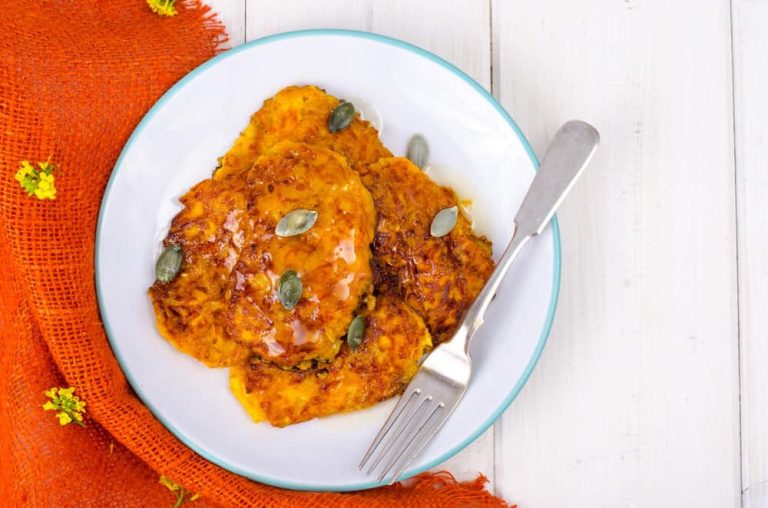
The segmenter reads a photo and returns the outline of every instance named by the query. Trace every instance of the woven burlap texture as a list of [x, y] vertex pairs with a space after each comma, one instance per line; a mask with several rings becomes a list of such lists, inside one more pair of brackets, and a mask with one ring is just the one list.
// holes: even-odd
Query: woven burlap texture
[[[43, 0], [39, 2], [1, 0], [0, 39], [0, 282], [0, 504], [4, 506], [172, 506], [174, 496], [157, 481], [161, 473], [203, 497], [191, 506], [421, 506], [502, 506], [503, 502], [484, 491], [482, 478], [462, 485], [447, 474], [421, 476], [412, 484], [349, 494], [293, 492], [261, 485], [232, 474], [201, 458], [173, 437], [134, 396], [110, 349], [98, 314], [93, 267], [95, 226], [103, 191], [122, 146], [144, 113], [177, 79], [221, 50], [227, 35], [208, 9], [192, 0], [179, 8], [178, 16], [166, 19], [151, 12], [143, 0]], [[56, 175], [57, 199], [43, 202], [27, 195], [13, 177], [21, 160], [42, 161], [49, 159], [61, 168]], [[86, 429], [74, 425], [60, 426], [53, 413], [42, 411], [43, 391], [53, 386], [72, 386], [87, 403]]]

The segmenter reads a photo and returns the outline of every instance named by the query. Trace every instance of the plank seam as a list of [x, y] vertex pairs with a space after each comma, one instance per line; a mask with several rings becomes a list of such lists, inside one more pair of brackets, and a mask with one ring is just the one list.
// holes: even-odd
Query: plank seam
[[738, 423], [739, 461], [738, 459], [739, 478], [740, 506], [744, 506], [744, 495], [749, 488], [744, 486], [744, 477], [743, 464], [745, 449], [744, 451], [742, 388], [742, 354], [741, 313], [741, 291], [740, 284], [739, 247], [741, 236], [739, 226], [739, 194], [738, 177], [739, 173], [737, 143], [736, 98], [736, 75], [735, 63], [736, 53], [734, 39], [734, 17], [733, 0], [729, 0], [730, 43], [731, 57], [732, 130], [734, 177], [734, 225], [736, 237], [735, 245], [736, 305], [737, 366], [738, 396], [738, 402], [739, 410], [737, 415]]
[[490, 91], [491, 95], [495, 96], [494, 69], [494, 47], [493, 40], [494, 42], [493, 21], [493, 0], [488, 0], [489, 10], [489, 52], [490, 74]]

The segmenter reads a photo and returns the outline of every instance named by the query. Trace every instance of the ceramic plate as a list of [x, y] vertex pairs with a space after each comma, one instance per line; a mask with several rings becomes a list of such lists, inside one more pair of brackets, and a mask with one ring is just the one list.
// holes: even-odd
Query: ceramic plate
[[[391, 400], [368, 409], [307, 422], [281, 429], [253, 422], [229, 391], [227, 369], [211, 369], [177, 351], [158, 334], [147, 290], [154, 278], [154, 261], [171, 219], [181, 207], [177, 198], [198, 181], [210, 177], [218, 157], [224, 154], [264, 100], [290, 84], [316, 84], [337, 97], [351, 99], [379, 126], [382, 140], [395, 154], [403, 154], [410, 135], [422, 132], [431, 143], [432, 176], [472, 201], [476, 230], [492, 240], [496, 260], [511, 237], [515, 212], [535, 172], [537, 162], [531, 148], [508, 114], [481, 86], [447, 62], [426, 51], [397, 40], [371, 34], [336, 30], [316, 30], [281, 34], [260, 39], [228, 51], [197, 68], [165, 94], [138, 125], [119, 158], [103, 198], [96, 239], [96, 278], [102, 317], [115, 354], [137, 394], [171, 432], [206, 459], [243, 476], [272, 485], [303, 490], [358, 490], [378, 486], [355, 467], [394, 404]], [[474, 376], [462, 403], [436, 438], [401, 479], [442, 463], [474, 440], [498, 418], [521, 389], [541, 353], [553, 319], [559, 285], [560, 254], [557, 227], [555, 222], [547, 231], [528, 245], [502, 286], [472, 347]]]

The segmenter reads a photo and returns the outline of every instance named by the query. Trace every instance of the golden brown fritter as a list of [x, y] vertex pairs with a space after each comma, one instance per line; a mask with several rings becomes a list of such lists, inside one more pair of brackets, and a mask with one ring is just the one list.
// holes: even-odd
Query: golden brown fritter
[[[415, 373], [424, 350], [449, 337], [493, 270], [490, 242], [474, 235], [466, 218], [460, 214], [454, 229], [443, 238], [431, 238], [430, 225], [437, 211], [459, 204], [455, 193], [438, 185], [406, 159], [394, 158], [381, 143], [376, 130], [357, 116], [348, 127], [334, 134], [327, 130], [328, 117], [340, 101], [314, 86], [292, 86], [268, 99], [223, 158], [213, 177], [198, 184], [180, 199], [185, 208], [174, 218], [164, 245], [179, 245], [184, 253], [180, 273], [171, 283], [156, 283], [149, 289], [160, 333], [177, 347], [211, 366], [231, 366], [231, 390], [254, 418], [283, 426], [317, 417], [366, 407], [399, 393]], [[283, 216], [298, 208], [318, 211], [316, 224], [298, 237], [276, 237], [275, 226]], [[304, 286], [296, 308], [287, 311], [277, 297], [279, 277], [289, 269], [297, 272]], [[343, 338], [355, 313], [366, 317], [367, 329], [362, 346], [352, 352]]]
[[[344, 158], [332, 151], [304, 144], [281, 142], [256, 161], [247, 176], [248, 216], [244, 248], [232, 273], [229, 287], [226, 330], [229, 336], [248, 347], [262, 358], [285, 367], [297, 366], [308, 360], [330, 360], [336, 356], [343, 336], [363, 295], [371, 290], [370, 244], [373, 239], [376, 215], [370, 195], [363, 186], [358, 175], [348, 167]], [[298, 209], [314, 210], [318, 213], [315, 225], [303, 234], [282, 239], [275, 234], [276, 224], [288, 213]], [[278, 280], [288, 269], [297, 272], [303, 285], [302, 296], [294, 310], [286, 310], [277, 298]]]
[[183, 259], [181, 271], [175, 279], [167, 283], [156, 282], [148, 289], [155, 311], [158, 329], [174, 346], [212, 367], [233, 365], [242, 361], [246, 352], [240, 345], [226, 337], [223, 330], [227, 306], [224, 297], [231, 271], [239, 258], [244, 239], [243, 225], [247, 200], [241, 188], [245, 185], [234, 180], [227, 183], [207, 179], [197, 184], [180, 199], [184, 207], [173, 219], [163, 246], [176, 245], [182, 247]]
[[272, 424], [280, 427], [331, 414], [365, 408], [401, 392], [416, 372], [420, 358], [431, 345], [430, 336], [421, 318], [406, 305], [390, 297], [377, 298], [375, 309], [366, 316], [366, 332], [364, 341], [353, 353], [345, 343], [336, 359], [325, 368], [306, 371], [289, 371], [257, 361], [231, 369], [230, 388], [255, 421], [267, 420]]
[[377, 293], [393, 295], [403, 299], [424, 319], [436, 343], [450, 338], [464, 313], [478, 295], [494, 268], [490, 242], [473, 234], [469, 221], [460, 213], [454, 229], [446, 236], [437, 239], [430, 235], [430, 227], [435, 214], [445, 208], [460, 205], [457, 197], [451, 190], [437, 185], [422, 171], [405, 158], [385, 158], [370, 166], [361, 168], [362, 182], [371, 193], [378, 215], [378, 221], [373, 248], [375, 287]]
[[351, 166], [372, 162], [391, 154], [380, 142], [377, 131], [367, 122], [356, 117], [348, 127], [339, 133], [331, 134], [327, 128], [328, 116], [340, 101], [314, 86], [290, 86], [265, 101], [263, 107], [252, 116], [249, 124], [228, 152], [222, 158], [213, 178], [199, 183], [179, 199], [185, 207], [173, 220], [163, 245], [176, 244], [183, 248], [184, 261], [180, 275], [170, 283], [154, 283], [149, 292], [154, 305], [159, 332], [177, 347], [212, 367], [232, 365], [240, 361], [243, 353], [242, 348], [227, 338], [223, 330], [222, 311], [227, 308], [224, 296], [231, 269], [239, 256], [239, 247], [233, 243], [233, 232], [227, 229], [242, 227], [243, 215], [235, 212], [244, 211], [246, 198], [243, 194], [246, 174], [259, 156], [278, 142], [285, 140], [303, 141], [328, 148], [345, 155]]
[[226, 179], [240, 175], [249, 170], [254, 161], [274, 144], [286, 140], [311, 144], [330, 149], [344, 156], [351, 168], [357, 170], [360, 165], [372, 163], [383, 157], [391, 156], [390, 152], [382, 145], [377, 132], [368, 122], [360, 119], [358, 113], [348, 127], [337, 133], [330, 133], [327, 126], [330, 114], [340, 101], [315, 86], [291, 86], [281, 90], [273, 97], [265, 101], [261, 109], [252, 115], [250, 122], [227, 154], [223, 157], [222, 165], [214, 175], [214, 179]]

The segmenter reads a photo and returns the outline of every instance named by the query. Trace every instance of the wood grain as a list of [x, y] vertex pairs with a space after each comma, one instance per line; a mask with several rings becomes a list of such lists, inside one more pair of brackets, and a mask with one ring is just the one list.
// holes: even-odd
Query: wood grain
[[768, 106], [768, 2], [737, 0], [733, 4], [733, 31], [737, 210], [738, 224], [739, 312], [741, 347], [742, 494], [744, 507], [768, 507], [768, 316], [768, 208], [768, 125], [765, 120]]
[[290, 0], [278, 2], [271, 0], [249, 0], [247, 7], [247, 40], [273, 33], [312, 28], [342, 28], [369, 31], [398, 38], [423, 47], [449, 60], [485, 86], [490, 89], [490, 4], [486, 2], [475, 2], [463, 0], [436, 0], [413, 2], [409, 0], [390, 0], [383, 2], [372, 0], [325, 0], [321, 2], [309, 0]]
[[595, 160], [559, 213], [563, 242], [563, 284], [556, 323], [541, 362], [523, 392], [504, 417], [496, 438], [496, 479], [499, 492], [525, 506], [689, 507], [725, 507], [739, 504], [739, 446], [737, 312], [730, 30], [730, 15], [728, 2], [670, 1], [547, 0], [523, 3], [493, 2], [494, 79], [499, 97], [541, 154], [559, 125], [571, 118], [585, 119], [601, 130], [602, 142]]
[[371, 11], [371, 0], [356, 1], [350, 0], [325, 0], [321, 1], [301, 0], [287, 0], [283, 1], [265, 0], [248, 0], [246, 8], [246, 37], [250, 40], [267, 35], [282, 32], [313, 28], [343, 28], [361, 30], [369, 30]]

